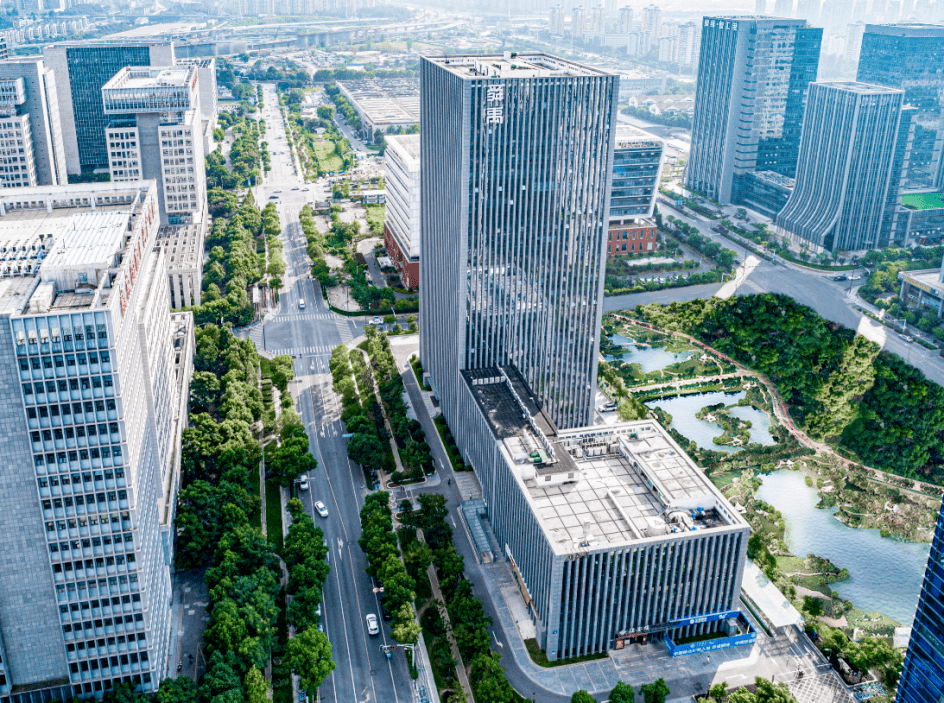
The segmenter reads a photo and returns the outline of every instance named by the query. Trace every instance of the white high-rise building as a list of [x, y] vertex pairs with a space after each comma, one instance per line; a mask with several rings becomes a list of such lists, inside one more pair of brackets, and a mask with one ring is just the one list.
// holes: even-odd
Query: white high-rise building
[[420, 135], [392, 135], [386, 137], [387, 147], [384, 154], [386, 193], [386, 218], [384, 230], [384, 244], [389, 256], [400, 274], [406, 288], [411, 289], [419, 285], [420, 250]]
[[172, 669], [171, 576], [174, 543], [173, 518], [180, 475], [180, 450], [193, 358], [193, 316], [170, 313], [163, 249], [155, 247], [159, 223], [156, 184], [142, 182], [46, 186], [0, 192], [0, 346], [0, 421], [3, 425], [4, 489], [0, 494], [0, 659], [5, 673], [0, 692], [4, 700], [12, 687], [23, 687], [39, 700], [90, 697], [125, 681], [150, 693]]
[[[198, 68], [192, 64], [164, 68], [130, 67], [121, 69], [101, 90], [105, 114], [113, 118], [106, 131], [109, 148], [109, 164], [113, 180], [155, 179], [160, 185], [159, 199], [162, 224], [180, 225], [203, 221], [206, 214], [205, 158], [202, 133]], [[139, 165], [140, 173], [136, 172], [134, 162]]]
[[586, 31], [586, 18], [583, 6], [578, 6], [573, 8], [572, 13], [571, 33], [574, 38], [579, 39], [583, 38]]
[[0, 126], [4, 135], [0, 150], [0, 187], [13, 187], [66, 184], [67, 180], [65, 151], [60, 123], [54, 73], [44, 65], [43, 59], [24, 58], [0, 62]]
[[662, 15], [661, 10], [658, 6], [651, 5], [643, 8], [642, 30], [650, 32], [653, 41], [658, 40], [661, 36]]
[[628, 6], [620, 7], [619, 14], [619, 33], [624, 35], [633, 32], [633, 12], [632, 8]]
[[549, 16], [549, 31], [552, 36], [562, 37], [564, 33], [564, 10], [562, 5], [559, 3], [550, 7]]
[[699, 61], [701, 33], [701, 23], [693, 22], [690, 22], [680, 25], [678, 36], [677, 61], [684, 66], [697, 66]]
[[758, 16], [767, 16], [767, 0], [755, 0], [755, 9], [754, 13]]
[[605, 32], [605, 23], [606, 17], [604, 5], [600, 4], [592, 8], [591, 13], [591, 18], [590, 33], [596, 35], [603, 35]]
[[848, 25], [845, 42], [844, 53], [844, 60], [846, 64], [852, 67], [856, 67], [858, 63], [865, 29], [865, 24], [861, 22], [857, 22]]

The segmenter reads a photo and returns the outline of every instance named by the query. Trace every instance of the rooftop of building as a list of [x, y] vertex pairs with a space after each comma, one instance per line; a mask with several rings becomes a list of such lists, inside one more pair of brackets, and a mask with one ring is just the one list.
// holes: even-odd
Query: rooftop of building
[[908, 282], [908, 283], [936, 296], [944, 296], [944, 266], [940, 269], [929, 269], [913, 271], [903, 271], [898, 274], [900, 279]]
[[944, 37], [944, 25], [939, 24], [907, 23], [883, 24], [866, 24], [865, 31], [866, 34], [873, 34], [904, 37], [906, 36], [915, 37]]
[[102, 90], [118, 89], [153, 88], [171, 87], [186, 88], [192, 80], [197, 66], [187, 65], [180, 65], [171, 67], [126, 67], [121, 70], [103, 86]]
[[797, 19], [772, 15], [756, 15], [750, 14], [748, 15], [724, 15], [704, 16], [703, 21], [719, 20], [726, 21], [758, 21], [756, 22], [771, 21], [781, 23], [793, 24], [801, 26], [808, 24], [806, 19]]
[[915, 210], [944, 209], [944, 194], [941, 192], [930, 192], [928, 193], [909, 193], [902, 195], [901, 203], [906, 209]]
[[394, 79], [361, 79], [338, 81], [338, 85], [347, 93], [355, 108], [367, 116], [370, 121], [376, 123], [418, 123], [420, 114], [420, 97], [419, 78], [396, 78]]
[[552, 547], [558, 555], [614, 548], [646, 540], [661, 540], [684, 533], [730, 527], [744, 528], [747, 524], [661, 426], [652, 420], [602, 425], [559, 431], [536, 403], [528, 387], [513, 366], [462, 372], [497, 441], [510, 471], [520, 486]]
[[622, 148], [629, 148], [643, 146], [663, 147], [664, 143], [662, 139], [651, 133], [630, 125], [624, 124], [618, 124], [615, 129], [615, 145], [617, 149]]
[[0, 314], [17, 314], [29, 308], [57, 309], [89, 307], [106, 301], [111, 282], [110, 271], [120, 265], [133, 218], [141, 214], [148, 190], [156, 188], [153, 181], [20, 188], [0, 191]]
[[385, 139], [387, 143], [387, 150], [397, 151], [399, 155], [404, 155], [409, 158], [418, 162], [420, 158], [420, 135], [416, 134], [410, 134], [408, 135], [387, 135]]
[[197, 268], [202, 260], [207, 224], [206, 219], [202, 222], [180, 225], [166, 225], [159, 228], [157, 244], [165, 248], [167, 265], [169, 270], [185, 270]]
[[549, 77], [590, 77], [614, 75], [606, 71], [583, 64], [541, 53], [525, 53], [505, 52], [501, 55], [454, 55], [438, 57], [423, 57], [427, 60], [463, 78], [471, 79], [483, 77], [514, 78]]
[[827, 88], [862, 94], [876, 95], [885, 94], [904, 94], [901, 89], [885, 86], [855, 81], [816, 81], [815, 85]]

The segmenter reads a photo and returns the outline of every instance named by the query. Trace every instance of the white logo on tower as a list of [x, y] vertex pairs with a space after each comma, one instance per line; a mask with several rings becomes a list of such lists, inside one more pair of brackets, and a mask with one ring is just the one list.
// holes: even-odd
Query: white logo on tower
[[503, 124], [503, 118], [504, 84], [488, 85], [486, 92], [486, 98], [487, 102], [486, 109], [486, 124]]

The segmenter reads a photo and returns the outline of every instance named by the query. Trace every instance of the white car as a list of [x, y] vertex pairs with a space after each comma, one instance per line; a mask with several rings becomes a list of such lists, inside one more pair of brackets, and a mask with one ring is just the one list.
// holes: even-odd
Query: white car
[[309, 490], [309, 480], [307, 474], [302, 474], [299, 478], [299, 489], [305, 491]]
[[280, 190], [276, 190], [273, 192], [277, 194], [282, 193], [282, 190], [278, 189]]
[[372, 636], [378, 635], [380, 631], [378, 619], [376, 615], [372, 613], [366, 614], [366, 622], [367, 626], [368, 634]]
[[315, 509], [318, 513], [320, 517], [324, 518], [328, 518], [328, 512], [326, 507], [323, 502], [317, 501], [314, 505]]
[[382, 322], [380, 317], [379, 316], [375, 316], [372, 321], [373, 325], [378, 325]]

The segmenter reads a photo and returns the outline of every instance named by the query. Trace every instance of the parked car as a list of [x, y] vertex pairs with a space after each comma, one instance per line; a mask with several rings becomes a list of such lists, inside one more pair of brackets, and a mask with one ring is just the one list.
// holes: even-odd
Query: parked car
[[848, 280], [847, 276], [843, 274], [839, 274], [841, 275], [834, 276], [831, 280], [839, 282]]
[[328, 518], [328, 511], [326, 507], [322, 501], [317, 501], [314, 505], [315, 509], [318, 513], [320, 517], [324, 518]]
[[907, 343], [911, 343], [914, 342], [914, 337], [911, 336], [906, 334], [899, 334], [900, 338]]
[[307, 474], [302, 474], [299, 478], [298, 482], [299, 490], [306, 491], [309, 489], [309, 479]]
[[385, 606], [384, 600], [381, 598], [379, 601], [379, 605], [381, 612], [381, 616], [384, 621], [390, 621], [392, 618], [391, 614], [388, 611]]
[[601, 406], [600, 410], [603, 412], [611, 412], [617, 409], [617, 403], [610, 402], [605, 404]]
[[372, 636], [378, 635], [380, 632], [379, 622], [376, 614], [370, 613], [366, 615], [366, 622], [367, 626], [368, 634]]

